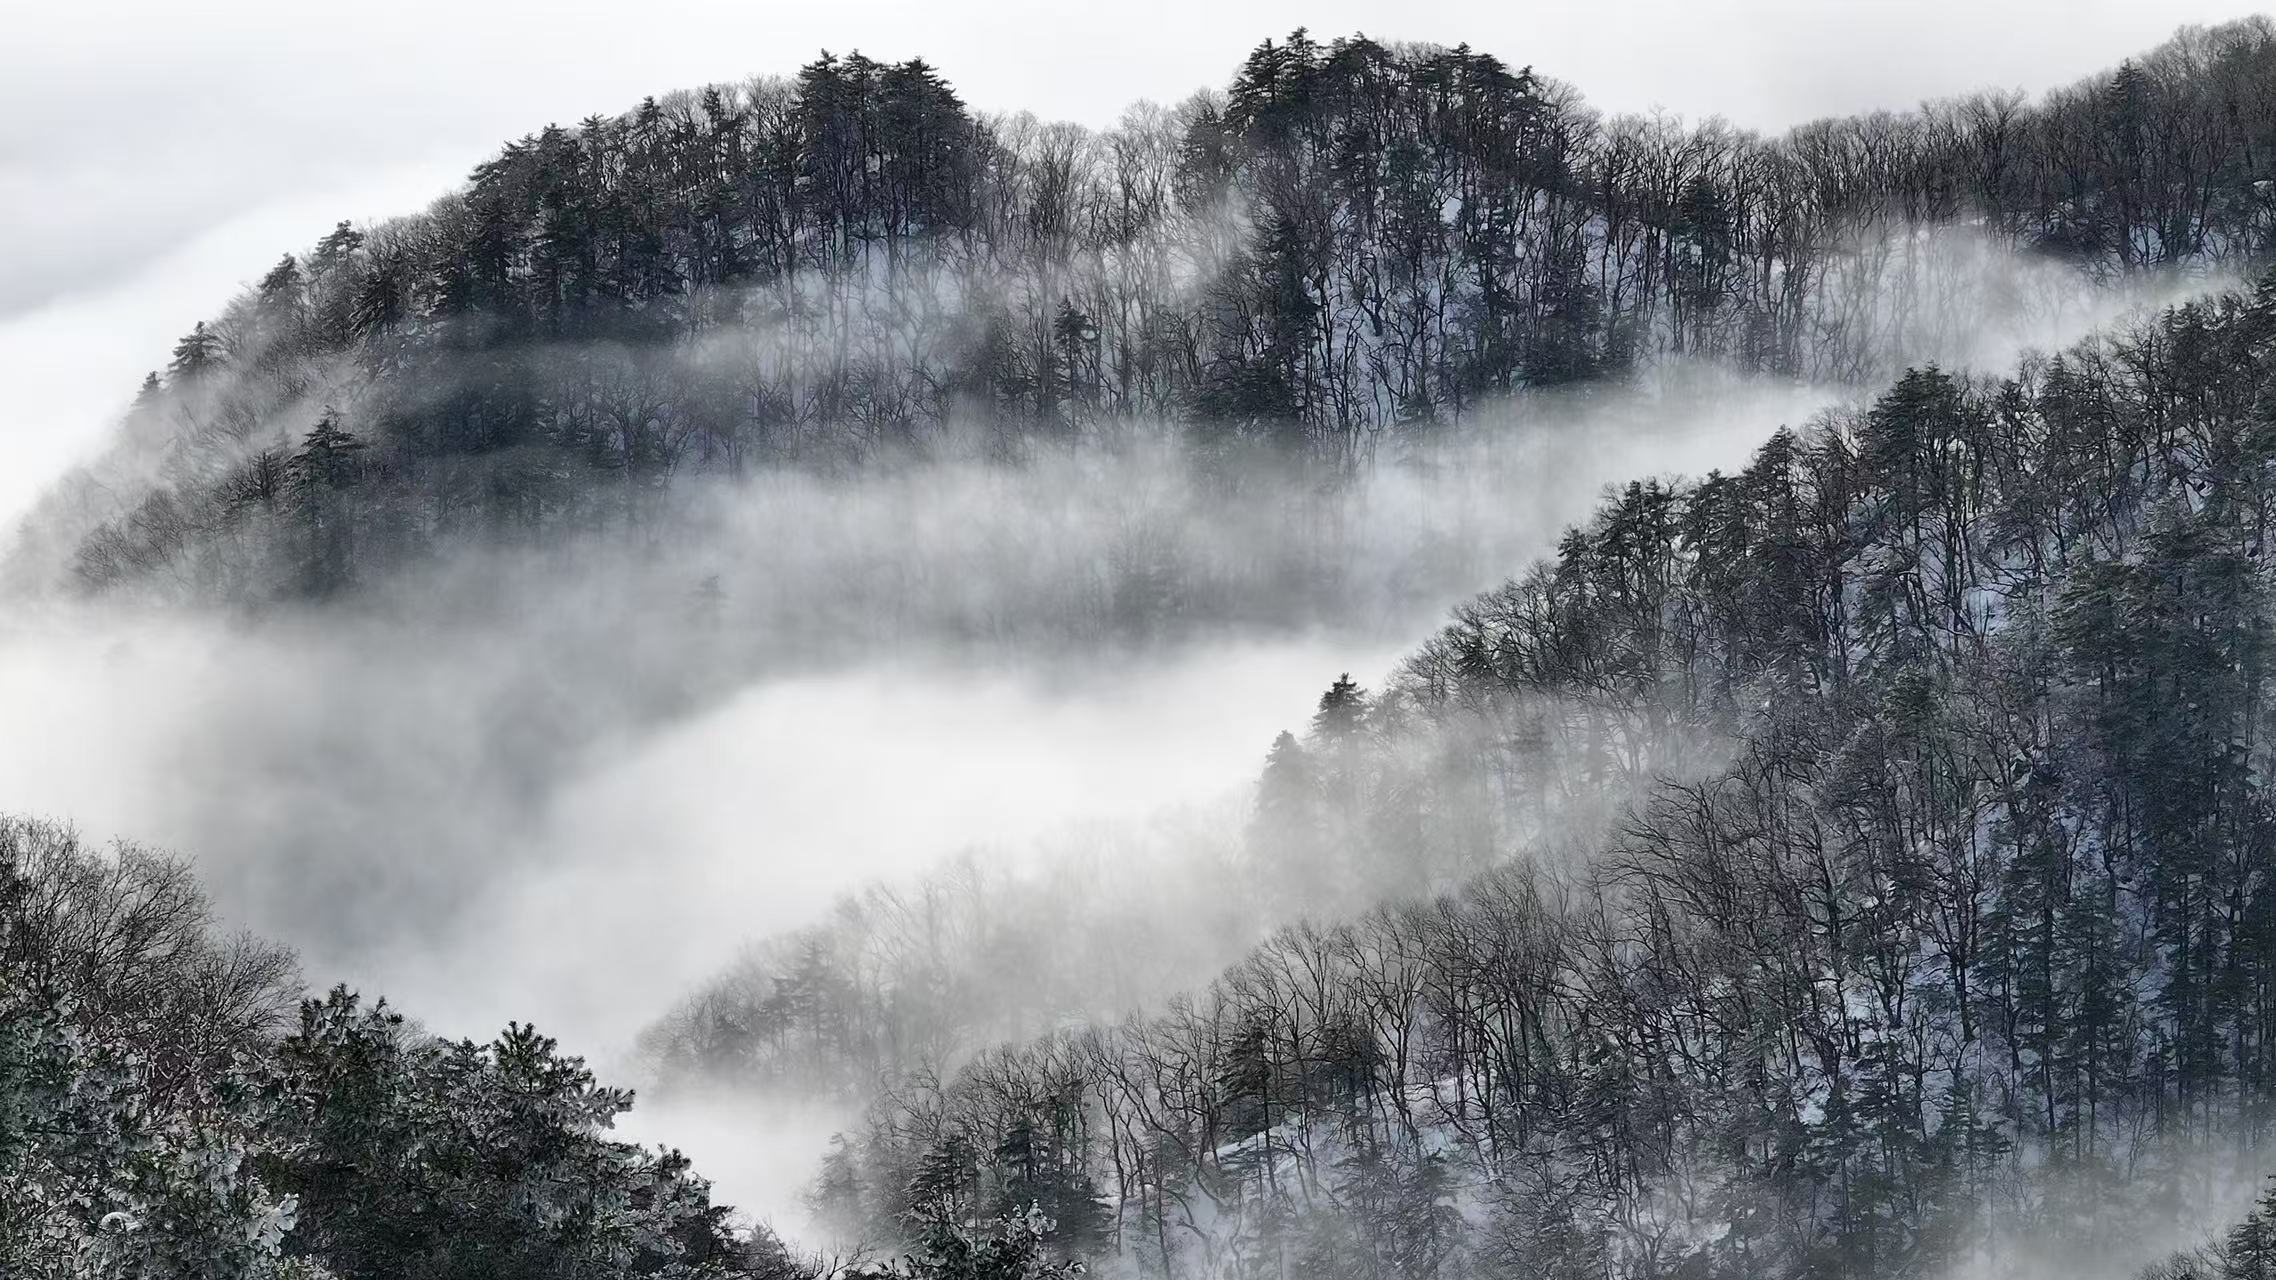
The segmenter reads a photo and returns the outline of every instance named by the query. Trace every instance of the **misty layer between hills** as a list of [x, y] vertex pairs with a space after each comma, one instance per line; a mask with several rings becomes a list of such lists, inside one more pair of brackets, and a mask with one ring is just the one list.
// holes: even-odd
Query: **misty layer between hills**
[[[296, 948], [311, 971], [391, 994], [447, 1035], [529, 1018], [659, 1086], [630, 1131], [690, 1148], [735, 1199], [815, 1242], [915, 1245], [1048, 1202], [1058, 1252], [1227, 1271], [1342, 1249], [1343, 1231], [1443, 1261], [1448, 1219], [1486, 1223], [1502, 1264], [1543, 1266], [1609, 1247], [1742, 1253], [1754, 1230], [1700, 1228], [1694, 1198], [1733, 1225], [1788, 1211], [1687, 1148], [1679, 1097], [1635, 1123], [1672, 1152], [1551, 1149], [1595, 1114], [1562, 1094], [1662, 1059], [1600, 1038], [1586, 991], [1625, 1011], [1621, 957], [1661, 963], [1680, 1014], [1703, 1025], [1753, 979], [1715, 964], [1794, 961], [1813, 1007], [1779, 1031], [1794, 1072], [1781, 1123], [1824, 1132], [1854, 1063], [1897, 1061], [1896, 1026], [1941, 1046], [1946, 1016], [1872, 1009], [1812, 929], [1756, 953], [1714, 932], [1784, 905], [1784, 847], [1720, 881], [1802, 802], [1787, 714], [1857, 732], [1835, 748], [1894, 774], [1864, 697], [1780, 697], [1765, 672], [1722, 673], [1740, 736], [1650, 717], [1667, 676], [1536, 682], [1523, 634], [1547, 561], [1654, 596], [1764, 566], [1684, 561], [1714, 539], [1778, 560], [1722, 502], [1736, 468], [1856, 504], [1822, 515], [1833, 597], [1870, 596], [1907, 662], [1886, 701], [1910, 715], [1944, 686], [2007, 675], [1936, 647], [1938, 633], [2029, 643], [1994, 588], [2072, 582], [1984, 551], [1985, 535], [1890, 534], [1897, 482], [1995, 451], [1970, 430], [2078, 415], [2091, 439], [2182, 335], [2260, 323], [2243, 302], [2126, 329], [2085, 391], [2026, 354], [2229, 280], [2244, 243], [2122, 206], [2114, 244], [2066, 198], [2032, 210], [1887, 209], [1832, 193], [1814, 267], [1715, 242], [1744, 223], [1705, 179], [1680, 193], [1684, 282], [1655, 281], [1654, 223], [1611, 206], [1533, 231], [1532, 157], [1584, 139], [1595, 164], [1699, 146], [1748, 183], [1817, 147], [2008, 128], [2020, 106], [1994, 98], [1768, 142], [1658, 121], [1597, 123], [1556, 86], [1473, 57], [1299, 41], [1259, 49], [1232, 100], [1137, 114], [1104, 141], [1018, 119], [978, 127], [928, 68], [816, 63], [801, 81], [678, 100], [521, 143], [421, 220], [335, 234], [184, 342], [129, 415], [121, 445], [52, 493], [7, 567], [30, 590], [0, 629], [0, 720], [39, 727], [0, 743], [12, 806], [195, 851], [224, 917]], [[1459, 77], [1522, 124], [1526, 164], [1394, 214], [1443, 237], [1447, 265], [1488, 245], [1478, 288], [1385, 266], [1322, 211], [1300, 81], [1342, 66]], [[670, 222], [694, 267], [580, 207], [576, 173], [616, 200], [618, 162], [667, 182], [675, 147], [733, 147], [777, 129], [835, 165], [845, 204], [766, 243]], [[1436, 1073], [1323, 1016], [1300, 1035], [1304, 994], [1480, 972], [1550, 1011], [1479, 1015], [1477, 1042], [1512, 1039]], [[912, 152], [864, 169], [813, 104], [877, 87], [957, 128], [939, 172], [1020, 192], [976, 213]], [[2189, 526], [2196, 480], [2236, 452], [2188, 442], [2112, 472], [2112, 509], [2080, 517], [2093, 556]], [[852, 971], [865, 1026], [816, 1048], [753, 1021]], [[1144, 216], [1054, 221], [1087, 156], [1154, 197]], [[1897, 887], [1826, 872], [1826, 911], [1883, 912]], [[1381, 822], [1410, 820], [1433, 863], [1359, 859]], [[1188, 320], [1224, 348], [1181, 374], [1152, 364]], [[2252, 40], [2243, 29], [2161, 50], [2160, 75]], [[1486, 710], [1421, 727], [1379, 719], [1474, 694]], [[1983, 1059], [1963, 989], [1951, 1089]], [[1314, 811], [1318, 778], [1365, 778], [1341, 812]], [[2030, 460], [1967, 501], [2037, 495]], [[2070, 555], [2069, 492], [2032, 554]], [[2098, 88], [2029, 118], [2102, 120]], [[2121, 124], [2147, 90], [2131, 69], [2109, 91]], [[2009, 389], [1915, 370], [1932, 365], [2017, 375]], [[1305, 1194], [1356, 1168], [1299, 1222], [1281, 1178]], [[769, 286], [747, 284], [755, 243], [783, 257]], [[1632, 528], [1681, 509], [1702, 522], [1680, 536]], [[1443, 336], [1482, 314], [1477, 362]], [[1350, 275], [1292, 269], [1351, 249]], [[1493, 260], [1505, 215], [1528, 251]], [[1501, 271], [1531, 289], [1521, 323]], [[753, 199], [816, 189], [804, 172]], [[574, 252], [617, 235], [610, 265]]]
[[[605, 1056], [749, 942], [818, 919], [837, 895], [978, 850], [989, 865], [1118, 863], [1134, 883], [1234, 854], [1245, 826], [1248, 783], [1276, 731], [1302, 723], [1335, 672], [1381, 673], [1440, 610], [1548, 548], [1605, 485], [1641, 474], [1702, 474], [1846, 394], [1670, 365], [1637, 389], [1535, 396], [1413, 456], [1346, 481], [1268, 470], [1206, 475], [1169, 447], [1054, 450], [1023, 463], [917, 463], [841, 481], [784, 472], [698, 491], [673, 533], [629, 550], [595, 535], [536, 552], [474, 552], [352, 604], [254, 620], [163, 605], [44, 605], [0, 631], [0, 701], [11, 721], [53, 727], [0, 745], [19, 806], [194, 851], [227, 916], [300, 949], [309, 968], [391, 993], [440, 1031], [471, 1032], [523, 1017]], [[1272, 907], [1199, 915], [1182, 889], [1126, 917], [1145, 948], [1085, 1008], [1107, 1017], [1205, 978], [1273, 920]], [[704, 1155], [731, 1195], [791, 1222], [815, 1146], [739, 1126], [727, 1140], [688, 1096], [654, 1098], [629, 1122]], [[2054, 288], [2052, 269], [2019, 270], [2048, 300], [1990, 334], [1966, 334], [1961, 359], [2063, 340], [2126, 304], [2124, 297]], [[775, 1097], [772, 1124], [804, 1105]]]
[[[230, 915], [304, 949], [312, 965], [398, 984], [428, 962], [437, 976], [415, 1005], [437, 1018], [478, 998], [464, 1025], [482, 1026], [514, 1010], [603, 1020], [566, 1029], [621, 1038], [661, 996], [725, 957], [741, 939], [812, 916], [832, 893], [978, 845], [1021, 845], [1058, 826], [1228, 800], [1240, 793], [1274, 731], [1299, 720], [1336, 670], [1379, 671], [1443, 607], [1544, 546], [1606, 483], [1641, 470], [1702, 470], [1825, 402], [1825, 392], [1757, 386], [1696, 370], [1659, 392], [1527, 407], [1522, 423], [1426, 462], [1325, 489], [1262, 472], [1221, 486], [1160, 451], [1068, 453], [1021, 466], [924, 466], [846, 482], [774, 476], [704, 497], [667, 561], [588, 538], [543, 554], [482, 554], [363, 603], [254, 621], [159, 607], [49, 605], [16, 615], [4, 635], [10, 720], [52, 726], [52, 737], [10, 739], [8, 768], [28, 806], [193, 849]], [[466, 965], [552, 975], [524, 989], [450, 995]], [[1137, 625], [1116, 625], [1114, 600], [1136, 594]], [[558, 987], [563, 956], [583, 969], [574, 995]], [[547, 893], [548, 876], [607, 893]], [[558, 908], [598, 913], [570, 929]]]

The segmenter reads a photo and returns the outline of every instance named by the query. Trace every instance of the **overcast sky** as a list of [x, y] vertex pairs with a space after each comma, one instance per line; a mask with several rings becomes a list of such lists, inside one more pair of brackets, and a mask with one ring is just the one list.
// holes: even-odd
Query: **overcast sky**
[[82, 0], [72, 5], [11, 5], [0, 65], [0, 367], [12, 392], [0, 414], [0, 520], [9, 520], [58, 469], [93, 443], [143, 371], [162, 362], [172, 339], [287, 250], [304, 247], [334, 221], [414, 211], [504, 139], [546, 124], [629, 107], [644, 94], [756, 74], [789, 74], [821, 48], [932, 60], [976, 107], [1107, 124], [1134, 99], [1176, 100], [1204, 85], [1221, 85], [1250, 45], [1304, 24], [1321, 37], [1360, 30], [1379, 39], [1463, 42], [1573, 83], [1608, 110], [1664, 108], [1773, 129], [1816, 115], [1890, 106], [1989, 84], [2038, 90], [2104, 67], [2189, 23], [2239, 16], [2238, 0], [1919, 0], [1898, 4], [1797, 0], [1536, 0], [1496, 6], [1449, 0], [1159, 0], [1116, 13], [1071, 2], [939, 0], [782, 4], [767, 0], [399, 0], [385, 5], [314, 5], [265, 0], [196, 4]]

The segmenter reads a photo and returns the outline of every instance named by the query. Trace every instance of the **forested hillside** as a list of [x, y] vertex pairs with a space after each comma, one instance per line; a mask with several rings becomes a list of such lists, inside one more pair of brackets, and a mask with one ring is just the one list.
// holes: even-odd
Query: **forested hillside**
[[212, 1278], [647, 1276], [785, 1278], [803, 1274], [763, 1228], [744, 1239], [681, 1157], [607, 1140], [605, 1128], [632, 1103], [531, 1028], [515, 1024], [491, 1044], [443, 1042], [413, 1029], [383, 1001], [365, 1003], [343, 988], [302, 1000], [292, 956], [254, 939], [216, 934], [207, 901], [182, 861], [135, 846], [89, 849], [67, 827], [0, 819], [0, 1271], [14, 1278], [149, 1276]]
[[[633, 1099], [523, 1022], [488, 1043], [437, 1036], [342, 985], [311, 998], [286, 950], [225, 932], [186, 863], [35, 820], [0, 819], [0, 1274], [48, 1277], [1040, 1277], [1928, 1277], [2118, 1268], [2260, 1280], [2276, 1265], [2276, 1199], [2252, 1206], [2276, 1109], [2276, 798], [2269, 790], [2276, 447], [2276, 23], [2204, 28], [2042, 98], [1996, 92], [1758, 137], [1718, 123], [1601, 115], [1557, 82], [1475, 51], [1293, 36], [1256, 47], [1228, 87], [1099, 131], [973, 113], [930, 66], [824, 55], [794, 77], [669, 96], [518, 140], [419, 217], [336, 229], [185, 336], [134, 402], [114, 448], [51, 492], [5, 561], [10, 596], [108, 621], [222, 608], [271, 655], [355, 640], [262, 693], [320, 707], [271, 739], [216, 723], [183, 751], [261, 762], [242, 806], [290, 855], [241, 877], [289, 884], [315, 935], [357, 933], [410, 901], [413, 939], [508, 899], [442, 873], [477, 854], [508, 879], [537, 867], [493, 825], [634, 759], [643, 728], [729, 700], [770, 664], [953, 655], [961, 643], [1122, 680], [1176, 628], [1375, 626], [1499, 576], [1382, 679], [1327, 678], [1312, 719], [1268, 744], [1239, 810], [1064, 832], [1027, 866], [961, 859], [771, 938], [693, 994], [657, 989], [640, 1063], [663, 1096], [823, 1109], [848, 1121], [830, 1150], [776, 1154], [812, 1178], [810, 1257], [718, 1203], [685, 1157], [611, 1136]], [[1662, 455], [1620, 415], [1633, 403], [1846, 404], [1790, 426], [1763, 415], [1703, 478], [1635, 475], [1529, 564], [1508, 553], [1524, 466]], [[2012, 358], [2051, 315], [2101, 315], [2146, 291], [2238, 282], [2059, 349]], [[779, 880], [838, 851], [778, 841], [764, 796], [737, 813], [745, 845]], [[631, 832], [589, 894], [650, 874], [673, 831]], [[329, 845], [308, 849], [272, 793], [314, 776]], [[403, 787], [399, 830], [326, 793]], [[441, 739], [463, 749], [373, 778], [334, 762], [402, 759]], [[859, 758], [853, 804], [900, 803]], [[724, 793], [746, 780], [667, 758]], [[2231, 1219], [2221, 1244], [2161, 1256]]]
[[0, 1274], [32, 1280], [144, 1277], [196, 1280], [553, 1280], [652, 1277], [685, 1280], [1019, 1280], [1062, 1273], [1040, 1250], [1048, 1223], [1017, 1211], [974, 1231], [926, 1234], [896, 1259], [796, 1257], [769, 1229], [717, 1204], [683, 1155], [611, 1139], [607, 1130], [634, 1102], [534, 1028], [516, 1022], [488, 1043], [445, 1040], [343, 987], [304, 997], [293, 956], [256, 938], [217, 932], [209, 902], [181, 858], [130, 844], [97, 850], [54, 823], [0, 817]]
[[[1163, 1014], [966, 1054], [961, 1070], [936, 1078], [915, 1039], [818, 1193], [848, 1233], [872, 1238], [1039, 1201], [1062, 1226], [1056, 1247], [1166, 1275], [1936, 1275], [2041, 1237], [2105, 1260], [2251, 1180], [2268, 1115], [2272, 928], [2267, 712], [2276, 291], [2188, 306], [1990, 381], [1915, 369], [1865, 409], [1775, 436], [1741, 472], [1620, 491], [1548, 561], [1469, 605], [1373, 696], [1338, 681], [1308, 735], [1276, 745], [1261, 780], [1251, 852], [1296, 880], [1444, 886], [1345, 917], [1292, 925]], [[816, 948], [758, 1004], [691, 1009], [716, 1071], [753, 1070], [922, 1013], [935, 987], [863, 989], [860, 968], [818, 986]], [[1634, 798], [1610, 825], [1561, 820], [1576, 795]]]
[[2268, 170], [2276, 154], [2276, 29], [2257, 21], [2184, 33], [2148, 56], [2037, 101], [1998, 92], [1758, 137], [1712, 122], [1601, 116], [1570, 89], [1479, 52], [1292, 37], [1257, 47], [1228, 88], [1168, 110], [1143, 106], [1102, 134], [1018, 117], [976, 118], [932, 67], [823, 55], [795, 77], [675, 95], [517, 140], [421, 217], [335, 230], [184, 337], [137, 401], [119, 451], [53, 496], [16, 568], [32, 579], [256, 600], [319, 595], [474, 538], [513, 541], [612, 526], [666, 540], [674, 479], [788, 465], [827, 469], [900, 456], [1022, 457], [1042, 443], [1171, 433], [1210, 456], [1257, 447], [1350, 469], [1514, 392], [1615, 377], [1677, 354], [1781, 376], [1869, 383], [1921, 359], [1966, 359], [1970, 337], [2035, 304], [1988, 280], [2012, 249], [2071, 264], [2091, 277], [2253, 262], [2271, 231]]

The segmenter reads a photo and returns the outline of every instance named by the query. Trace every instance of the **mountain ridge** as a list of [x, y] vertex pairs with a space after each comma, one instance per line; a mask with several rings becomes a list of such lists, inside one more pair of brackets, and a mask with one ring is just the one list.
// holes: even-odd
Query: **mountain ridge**
[[[973, 115], [929, 65], [822, 57], [790, 80], [714, 87], [520, 139], [422, 216], [335, 230], [183, 339], [127, 419], [124, 453], [67, 484], [36, 516], [20, 579], [134, 586], [185, 578], [193, 592], [249, 601], [316, 597], [467, 541], [610, 523], [652, 528], [668, 516], [673, 477], [781, 465], [834, 469], [899, 452], [1016, 457], [1035, 444], [1168, 433], [1206, 451], [1265, 448], [1348, 469], [1509, 393], [1617, 376], [1667, 356], [1709, 357], [1775, 376], [1870, 380], [1932, 355], [1992, 257], [2018, 246], [2097, 275], [2251, 261], [2264, 234], [2268, 27], [2249, 21], [2185, 32], [2142, 59], [2032, 103], [1984, 93], [1916, 110], [1814, 122], [1773, 138], [1658, 118], [1597, 116], [1570, 90], [1476, 52], [1292, 37], [1254, 50], [1226, 92], [1134, 114], [1108, 132]], [[1919, 239], [1920, 230], [1966, 222], [1987, 240], [1983, 250]]]
[[[606, 1136], [631, 1099], [520, 1022], [489, 1044], [442, 1042], [344, 988], [303, 1001], [287, 956], [226, 938], [180, 864], [133, 848], [99, 856], [63, 827], [0, 822], [0, 1116], [0, 1259], [33, 1275], [1015, 1277], [1073, 1274], [1376, 1277], [1944, 1276], [2031, 1248], [2106, 1268], [2258, 1171], [2276, 1059], [2276, 804], [2270, 804], [2268, 528], [2276, 509], [2276, 284], [2226, 291], [1984, 374], [1942, 368], [2075, 298], [2264, 268], [2276, 216], [2276, 25], [2259, 18], [2177, 39], [2034, 106], [1997, 94], [1758, 136], [1590, 113], [1571, 91], [1478, 53], [1304, 37], [1258, 46], [1226, 92], [1101, 133], [973, 117], [930, 66], [823, 57], [790, 81], [670, 98], [515, 143], [421, 219], [336, 231], [181, 343], [135, 407], [115, 458], [66, 484], [31, 527], [11, 569], [39, 590], [330, 619], [412, 595], [475, 550], [539, 548], [568, 562], [498, 612], [571, 583], [638, 602], [631, 615], [509, 656], [540, 710], [502, 736], [539, 788], [548, 752], [751, 677], [803, 595], [748, 608], [792, 555], [717, 571], [691, 494], [791, 499], [748, 478], [904, 473], [919, 487], [966, 463], [1048, 485], [1041, 510], [1090, 499], [1045, 462], [1164, 453], [1192, 471], [1108, 514], [1114, 537], [1005, 546], [1024, 527], [936, 506], [908, 536], [1048, 570], [1028, 594], [966, 588], [957, 560], [816, 559], [824, 588], [889, 587], [815, 626], [814, 648], [856, 650], [873, 611], [916, 636], [1054, 637], [1107, 663], [1167, 632], [1345, 603], [1380, 554], [1333, 501], [1377, 469], [1427, 471], [1510, 404], [1586, 405], [1675, 360], [1720, 360], [1757, 380], [1873, 386], [1870, 400], [1769, 432], [1743, 468], [1624, 484], [1505, 585], [1465, 600], [1379, 690], [1336, 679], [1306, 730], [1273, 741], [1233, 847], [1177, 834], [1112, 871], [1188, 881], [1119, 916], [1105, 875], [938, 879], [787, 939], [673, 1012], [651, 1037], [663, 1088], [848, 1100], [863, 1113], [822, 1159], [813, 1207], [852, 1261], [805, 1260], [729, 1218], [684, 1159]], [[1214, 979], [1130, 1013], [1081, 978], [1196, 903], [1259, 936]], [[2241, 1218], [2222, 1276], [2257, 1276], [2264, 1212]], [[571, 706], [571, 670], [634, 710]], [[1305, 529], [1285, 545], [1193, 512]], [[580, 556], [623, 543], [622, 580]]]

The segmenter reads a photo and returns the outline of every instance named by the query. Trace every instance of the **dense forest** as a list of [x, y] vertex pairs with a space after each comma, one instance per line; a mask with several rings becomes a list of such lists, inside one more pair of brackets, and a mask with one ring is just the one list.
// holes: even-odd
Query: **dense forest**
[[2186, 307], [1991, 380], [1916, 369], [1863, 409], [1772, 437], [1744, 470], [1681, 485], [1631, 484], [1535, 569], [1465, 606], [1375, 694], [1339, 679], [1306, 736], [1276, 743], [1259, 782], [1250, 874], [1377, 892], [1381, 904], [1281, 929], [1210, 983], [1153, 1015], [940, 1058], [923, 1022], [961, 966], [847, 964], [823, 944], [862, 936], [825, 925], [789, 957], [691, 1003], [661, 1037], [682, 1066], [782, 1089], [781, 1063], [833, 1063], [882, 1081], [864, 1130], [833, 1157], [824, 1194], [854, 1236], [1041, 1202], [1067, 1227], [1062, 1246], [1170, 1274], [1935, 1275], [2041, 1231], [2092, 1257], [2250, 1177], [2268, 1118], [2273, 947], [2265, 709], [2276, 287]]
[[182, 861], [141, 848], [89, 849], [66, 827], [8, 819], [0, 827], [0, 1271], [27, 1278], [102, 1276], [228, 1277], [789, 1276], [801, 1274], [769, 1234], [740, 1238], [682, 1158], [609, 1141], [601, 1130], [632, 1103], [532, 1029], [516, 1024], [489, 1045], [443, 1042], [415, 1031], [383, 1001], [365, 1003], [343, 988], [302, 1000], [292, 957], [252, 938], [218, 935], [206, 900]]
[[344, 223], [183, 338], [137, 399], [117, 453], [53, 495], [16, 570], [33, 581], [150, 587], [255, 600], [321, 595], [473, 539], [513, 541], [611, 525], [668, 542], [675, 480], [790, 465], [824, 470], [909, 457], [1021, 458], [1051, 444], [1171, 434], [1210, 457], [1264, 450], [1336, 471], [1412, 445], [1515, 392], [1615, 378], [1679, 355], [1781, 377], [1869, 383], [1918, 360], [1965, 358], [1956, 339], [2033, 301], [1986, 288], [1987, 257], [2022, 249], [2098, 278], [2255, 262], [2276, 224], [2266, 176], [2276, 157], [2276, 28], [2253, 21], [2185, 33], [2116, 71], [2033, 101], [1998, 92], [1758, 137], [1712, 122], [1599, 115], [1568, 88], [1479, 52], [1293, 36], [1257, 47], [1226, 91], [1132, 113], [1111, 131], [974, 115], [930, 66], [824, 55], [789, 80], [714, 87], [517, 140], [424, 215], [364, 228]]
[[[1798, 425], [1756, 424], [1751, 458], [1697, 478], [1636, 478], [1376, 680], [1333, 679], [1308, 722], [1270, 743], [1238, 820], [1096, 836], [1026, 869], [958, 862], [772, 939], [661, 1015], [641, 1045], [655, 1092], [837, 1107], [850, 1119], [813, 1171], [810, 1233], [791, 1241], [717, 1203], [686, 1157], [612, 1136], [634, 1098], [519, 1021], [488, 1043], [440, 1037], [343, 985], [313, 994], [285, 949], [229, 933], [183, 860], [26, 818], [0, 821], [0, 1273], [45, 1277], [1286, 1277], [1899, 1277], [2145, 1266], [2159, 1280], [2276, 1275], [2276, 1192], [2255, 1202], [2276, 1107], [2276, 811], [2270, 535], [2276, 484], [2276, 23], [2203, 29], [2041, 99], [1994, 93], [1756, 137], [1719, 124], [1598, 115], [1567, 87], [1477, 52], [1292, 36], [1252, 51], [1229, 87], [1097, 132], [973, 114], [930, 66], [824, 55], [793, 78], [670, 96], [515, 142], [420, 217], [336, 229], [184, 338], [134, 401], [114, 450], [53, 491], [7, 561], [17, 591], [308, 616], [436, 583], [469, 552], [631, 545], [662, 585], [626, 628], [686, 667], [752, 618], [691, 548], [725, 501], [777, 508], [786, 545], [847, 473], [892, 475], [919, 537], [957, 546], [966, 508], [1108, 458], [1163, 457], [1190, 485], [1116, 517], [1198, 528], [1176, 557], [1122, 559], [1110, 538], [973, 552], [1063, 569], [1080, 640], [1151, 635], [1182, 599], [1212, 618], [1353, 590], [1375, 549], [1276, 560], [1243, 536], [1363, 478], [1510, 425], [1514, 402], [1581, 408], [1688, 361], [1854, 397]], [[1991, 368], [1971, 364], [2034, 309], [2142, 280], [2246, 281]], [[936, 573], [845, 584], [917, 611], [971, 603], [948, 561]], [[895, 613], [864, 598], [838, 618], [762, 617], [821, 636]], [[1040, 596], [986, 601], [1008, 631]]]

